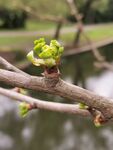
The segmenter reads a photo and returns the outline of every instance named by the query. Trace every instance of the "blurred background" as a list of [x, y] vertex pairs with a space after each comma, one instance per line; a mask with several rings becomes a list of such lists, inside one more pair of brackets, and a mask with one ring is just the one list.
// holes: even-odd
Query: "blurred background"
[[[82, 87], [101, 95], [113, 98], [113, 73], [110, 69], [100, 68], [94, 66], [95, 61], [97, 61], [92, 51], [88, 41], [81, 35], [78, 44], [75, 43], [78, 28], [77, 21], [74, 16], [70, 11], [68, 4], [65, 0], [55, 0], [57, 1], [49, 0], [0, 0], [0, 55], [16, 66], [32, 75], [40, 75], [43, 71], [43, 70], [34, 66], [27, 61], [26, 55], [33, 47], [33, 42], [36, 38], [44, 37], [48, 43], [52, 39], [57, 39], [65, 48], [64, 56], [63, 56], [60, 68], [61, 73], [64, 80]], [[0, 150], [72, 150], [112, 150], [113, 143], [113, 125], [110, 123], [100, 128], [95, 127], [92, 120], [88, 118], [84, 118], [79, 116], [63, 114], [39, 110], [32, 111], [27, 117], [21, 118], [18, 111], [18, 103], [13, 101], [6, 97], [0, 95]], [[75, 0], [74, 2], [82, 17], [85, 33], [99, 50], [99, 51], [112, 66], [113, 59], [113, 0]], [[29, 90], [28, 94], [32, 96], [43, 100], [61, 102], [66, 103], [64, 102], [73, 103], [70, 101], [57, 96], [53, 96], [42, 92], [37, 92]], [[11, 87], [0, 82], [0, 86], [7, 88], [11, 88]]]

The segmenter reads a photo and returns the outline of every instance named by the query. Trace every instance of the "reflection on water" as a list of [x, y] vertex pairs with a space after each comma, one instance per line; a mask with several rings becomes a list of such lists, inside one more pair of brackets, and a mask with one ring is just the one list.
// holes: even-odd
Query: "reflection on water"
[[113, 72], [112, 72], [108, 70], [106, 71], [104, 71], [101, 75], [94, 77], [96, 76], [92, 77], [91, 77], [87, 79], [87, 84], [86, 82], [87, 86], [87, 90], [88, 89], [95, 92], [95, 93], [108, 97], [113, 97]]
[[[92, 121], [88, 118], [84, 118], [77, 116], [57, 113], [45, 111], [35, 111], [29, 115], [25, 118], [20, 118], [17, 111], [17, 103], [8, 99], [7, 97], [0, 96], [0, 150], [40, 150], [96, 150], [94, 149], [101, 150], [112, 150], [113, 140], [113, 128], [110, 124], [98, 129], [93, 125]], [[76, 56], [80, 58], [80, 60], [78, 63], [76, 57], [73, 56], [67, 59], [63, 59], [63, 69], [61, 67], [62, 77], [69, 82], [74, 83], [75, 82], [81, 86], [83, 86], [83, 77], [86, 88], [99, 94], [109, 97], [113, 97], [113, 72], [106, 70], [99, 72], [93, 66], [93, 58], [88, 55], [86, 56]], [[38, 92], [39, 93], [32, 93], [35, 97], [50, 100], [54, 98], [48, 94], [45, 95]], [[77, 71], [76, 64], [82, 65], [82, 70]], [[54, 97], [55, 101], [63, 100], [58, 97]]]
[[11, 101], [11, 100], [8, 99], [10, 98], [0, 95], [0, 118], [3, 118], [4, 117], [6, 113], [8, 113], [12, 111], [15, 111], [16, 113], [16, 103]]
[[13, 142], [14, 142], [12, 138], [8, 135], [4, 134], [6, 133], [0, 132], [0, 149], [8, 149], [13, 148]]

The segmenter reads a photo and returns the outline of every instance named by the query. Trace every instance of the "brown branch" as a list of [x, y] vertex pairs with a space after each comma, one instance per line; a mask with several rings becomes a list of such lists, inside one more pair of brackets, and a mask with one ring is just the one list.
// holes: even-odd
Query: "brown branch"
[[108, 69], [112, 71], [113, 71], [113, 64], [109, 63], [106, 61], [102, 62], [95, 62], [94, 65], [98, 68], [103, 68]]
[[68, 5], [70, 9], [70, 11], [74, 16], [77, 21], [78, 27], [77, 35], [76, 38], [75, 42], [76, 42], [75, 44], [79, 42], [80, 36], [82, 34], [88, 42], [92, 50], [93, 55], [96, 59], [98, 62], [95, 63], [95, 66], [99, 66], [99, 67], [108, 69], [113, 70], [113, 68], [111, 64], [107, 62], [103, 56], [102, 56], [97, 48], [90, 39], [84, 31], [84, 24], [83, 24], [81, 15], [78, 10], [78, 7], [77, 9], [75, 2], [74, 4], [74, 0], [66, 0]]
[[58, 23], [60, 23], [58, 22], [62, 20], [63, 23], [68, 23], [69, 22], [66, 18], [59, 16], [45, 15], [47, 16], [38, 15], [40, 14], [36, 13], [36, 10], [35, 12], [33, 8], [29, 6], [22, 5], [18, 8], [20, 8], [33, 16], [40, 20], [45, 21], [50, 21]]
[[[87, 0], [84, 6], [83, 11], [83, 21], [86, 22], [88, 18], [91, 11], [90, 12], [91, 8], [91, 7], [93, 3], [95, 0]], [[87, 12], [87, 10], [88, 10], [88, 11]]]
[[61, 27], [62, 29], [63, 24], [62, 20], [57, 23], [56, 32], [55, 30], [54, 38], [58, 40], [60, 35]]
[[74, 16], [78, 23], [83, 23], [81, 21], [82, 17], [81, 13], [80, 15], [77, 8], [74, 2], [74, 0], [66, 0], [67, 3], [70, 9], [71, 14], [74, 15]]
[[57, 23], [56, 30], [54, 36], [55, 39], [59, 39], [60, 32], [62, 27], [63, 23], [69, 23], [69, 21], [65, 18], [61, 16], [56, 16], [48, 15], [44, 16], [38, 15], [39, 14], [35, 12], [32, 7], [28, 6], [22, 6], [21, 4], [21, 9], [32, 15], [38, 19], [44, 21], [51, 21]]
[[15, 91], [8, 90], [1, 88], [0, 89], [0, 94], [1, 94], [10, 98], [21, 102], [25, 102], [30, 104], [34, 106], [36, 107], [34, 108], [47, 110], [51, 111], [63, 113], [74, 114], [84, 116], [90, 116], [90, 114], [88, 110], [84, 110], [79, 108], [79, 105], [71, 104], [64, 104], [53, 102], [44, 101], [37, 99], [27, 96], [23, 95], [19, 93], [13, 92]]
[[12, 71], [23, 74], [23, 75], [30, 76], [28, 74], [17, 68], [11, 64], [2, 57], [0, 55], [0, 66], [1, 66], [5, 69], [10, 70], [8, 71]]
[[33, 16], [37, 18], [35, 19], [38, 19], [42, 21], [51, 21], [57, 23], [56, 30], [54, 36], [55, 39], [59, 39], [60, 32], [62, 27], [63, 23], [69, 23], [69, 21], [65, 18], [62, 16], [56, 16], [48, 15], [44, 16], [40, 15], [39, 14], [35, 12], [33, 8], [29, 6], [21, 5], [21, 7], [20, 8]]
[[66, 0], [67, 3], [70, 9], [71, 14], [74, 16], [77, 22], [77, 29], [78, 27], [74, 41], [73, 45], [74, 44], [76, 46], [78, 46], [81, 34], [83, 28], [82, 21], [82, 15], [80, 14], [79, 13], [77, 8], [73, 0]]
[[113, 118], [113, 100], [109, 98], [104, 98], [106, 97], [99, 96], [95, 94], [94, 93], [79, 87], [68, 83], [60, 79], [59, 80], [57, 84], [54, 87], [50, 85], [53, 84], [53, 80], [51, 84], [51, 80], [50, 78], [47, 82], [46, 78], [42, 77], [29, 76], [25, 76], [19, 73], [17, 73], [0, 69], [0, 81], [2, 81], [7, 84], [9, 84], [13, 86], [21, 87], [34, 90], [41, 91], [57, 95], [61, 96], [65, 98], [73, 100], [76, 102], [80, 102], [85, 104], [88, 105], [88, 106], [100, 111], [105, 117], [106, 119]]
[[87, 35], [87, 34], [84, 33], [86, 32], [82, 32], [83, 36], [87, 39], [88, 43], [89, 43], [92, 50], [93, 55], [95, 58], [97, 62], [94, 63], [95, 66], [99, 68], [103, 68], [108, 69], [112, 71], [113, 71], [113, 65], [106, 61], [105, 57], [103, 56], [102, 55], [97, 48], [90, 39]]

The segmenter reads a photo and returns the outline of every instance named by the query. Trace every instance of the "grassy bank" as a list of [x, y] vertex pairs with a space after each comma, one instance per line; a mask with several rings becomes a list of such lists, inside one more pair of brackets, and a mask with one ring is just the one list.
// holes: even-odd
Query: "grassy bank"
[[[104, 39], [106, 39], [112, 37], [113, 37], [113, 24], [106, 24], [108, 25], [96, 26], [94, 27], [89, 30], [87, 30], [85, 31], [92, 41], [100, 41]], [[15, 36], [12, 37], [9, 35], [5, 37], [0, 36], [0, 45], [1, 47], [4, 46], [10, 47], [16, 44], [18, 49], [18, 45], [25, 45], [28, 43], [28, 44], [32, 44], [33, 40], [37, 38], [36, 35], [34, 35], [30, 36], [26, 35], [27, 36], [23, 35], [25, 36], [19, 35], [21, 36], [16, 36], [16, 33]], [[42, 28], [42, 33], [47, 30], [49, 29], [53, 29], [54, 28], [54, 24], [49, 24], [49, 23], [45, 25], [44, 23], [40, 23], [36, 25], [36, 23], [31, 22], [30, 24], [30, 21], [26, 30], [27, 31], [34, 31], [39, 29], [41, 31]], [[74, 32], [67, 32], [69, 33], [65, 33], [60, 36], [60, 40], [67, 43], [67, 42], [69, 43], [73, 42], [73, 41], [75, 34]], [[46, 34], [48, 35], [43, 36], [48, 39], [52, 38], [52, 35], [50, 35]], [[81, 43], [86, 43], [86, 41], [81, 35]], [[40, 35], [37, 35], [38, 36], [40, 37]], [[45, 27], [45, 31], [44, 29]]]
[[[85, 31], [85, 32], [92, 41], [97, 42], [95, 41], [100, 41], [104, 39], [113, 37], [113, 24], [108, 24], [106, 25], [95, 27], [90, 30]], [[69, 34], [65, 34], [61, 35], [61, 40], [67, 42], [65, 43], [73, 41], [76, 34], [77, 33], [67, 33]], [[82, 43], [86, 43], [86, 41], [82, 35], [80, 39], [82, 45]]]

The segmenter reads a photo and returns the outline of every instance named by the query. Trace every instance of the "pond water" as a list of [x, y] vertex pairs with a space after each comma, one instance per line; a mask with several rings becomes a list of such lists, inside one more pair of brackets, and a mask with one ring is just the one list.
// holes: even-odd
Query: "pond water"
[[[0, 95], [0, 150], [96, 150], [113, 150], [113, 124], [108, 124], [100, 128], [96, 128], [93, 123], [93, 121], [89, 118], [84, 118], [79, 116], [63, 114], [39, 110], [32, 111], [27, 117], [23, 118], [20, 117], [18, 111], [18, 103], [13, 101], [6, 97]], [[79, 55], [73, 56], [62, 59], [62, 65], [60, 69], [62, 74], [62, 78], [68, 82], [84, 87], [89, 90], [93, 91], [98, 94], [113, 98], [113, 73], [109, 70], [101, 70], [94, 67], [94, 59], [92, 53], [87, 53]], [[41, 92], [37, 92], [29, 91], [32, 96], [45, 100], [66, 102], [70, 102], [58, 96], [52, 96], [49, 94], [45, 94]], [[102, 53], [106, 55], [106, 60], [113, 61], [113, 55], [112, 51], [113, 45], [110, 45], [105, 48], [103, 48]], [[31, 66], [27, 71], [33, 74], [40, 74], [41, 70], [37, 69], [38, 68]]]

